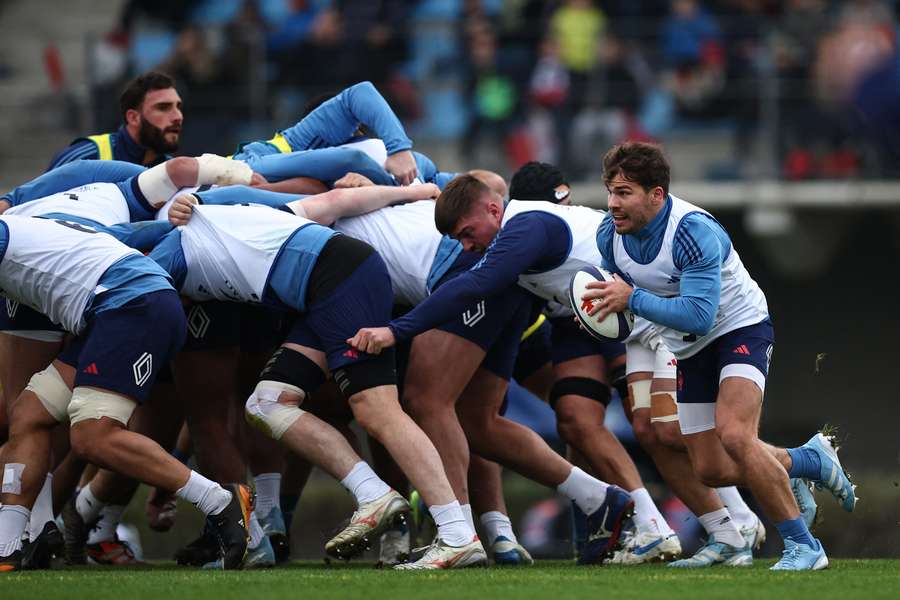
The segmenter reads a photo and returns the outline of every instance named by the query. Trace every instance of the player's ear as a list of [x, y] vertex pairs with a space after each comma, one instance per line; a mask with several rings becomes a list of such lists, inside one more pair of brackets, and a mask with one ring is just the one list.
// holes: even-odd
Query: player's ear
[[139, 126], [140, 124], [141, 115], [139, 111], [135, 109], [128, 109], [125, 114], [126, 124], [132, 126]]

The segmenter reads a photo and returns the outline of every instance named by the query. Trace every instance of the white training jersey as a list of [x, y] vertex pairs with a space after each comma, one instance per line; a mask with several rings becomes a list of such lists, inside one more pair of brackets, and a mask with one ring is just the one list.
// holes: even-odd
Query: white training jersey
[[383, 140], [376, 138], [366, 139], [341, 145], [340, 147], [357, 150], [363, 152], [376, 163], [383, 168], [387, 159], [387, 150]]
[[331, 227], [337, 231], [365, 242], [372, 246], [384, 259], [391, 279], [395, 299], [398, 303], [415, 306], [427, 297], [427, 281], [442, 237], [434, 225], [435, 202], [427, 199], [402, 205], [387, 207], [359, 216], [340, 219]]
[[601, 265], [602, 258], [596, 243], [596, 232], [606, 213], [602, 211], [580, 206], [569, 206], [540, 201], [520, 201], [512, 200], [506, 205], [501, 226], [517, 215], [531, 211], [541, 211], [557, 216], [568, 226], [571, 236], [571, 244], [568, 255], [559, 266], [544, 272], [521, 274], [518, 279], [520, 286], [540, 297], [557, 303], [554, 317], [573, 315], [568, 299], [568, 289], [574, 273], [583, 267]]
[[92, 183], [86, 185], [24, 203], [6, 210], [4, 215], [29, 216], [36, 216], [54, 213], [63, 213], [91, 220], [106, 226], [130, 222], [131, 218], [127, 201], [118, 185], [111, 183]]
[[[677, 358], [687, 358], [695, 354], [718, 337], [733, 330], [761, 322], [769, 316], [765, 295], [743, 265], [736, 249], [732, 246], [728, 256], [722, 264], [720, 300], [712, 330], [705, 336], [688, 335], [659, 324], [655, 325], [664, 342]], [[680, 291], [681, 271], [674, 265], [673, 250], [674, 238], [682, 219], [692, 213], [710, 214], [708, 212], [672, 195], [672, 206], [660, 250], [656, 257], [646, 265], [632, 259], [627, 252], [621, 235], [613, 234], [613, 258], [616, 266], [630, 278], [637, 287], [643, 288], [658, 296], [667, 298], [679, 296]]]
[[0, 237], [8, 236], [7, 248], [0, 262], [0, 294], [24, 304], [45, 315], [71, 333], [78, 335], [85, 327], [84, 313], [94, 295], [105, 290], [98, 289], [98, 282], [107, 269], [122, 258], [139, 252], [124, 245], [109, 235], [103, 235], [77, 224], [61, 221], [3, 214], [0, 218]]
[[187, 272], [181, 293], [194, 300], [214, 300], [257, 303], [261, 301], [271, 269], [283, 244], [299, 229], [314, 222], [301, 217], [267, 207], [257, 206], [237, 206], [197, 205], [188, 224], [181, 227], [181, 242], [187, 268]]

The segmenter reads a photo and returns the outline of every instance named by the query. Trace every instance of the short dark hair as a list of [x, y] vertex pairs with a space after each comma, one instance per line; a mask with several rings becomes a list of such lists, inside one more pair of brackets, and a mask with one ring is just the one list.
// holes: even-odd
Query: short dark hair
[[558, 203], [559, 199], [555, 195], [555, 189], [561, 185], [568, 185], [568, 181], [561, 170], [552, 164], [535, 161], [531, 161], [520, 167], [512, 177], [509, 190], [510, 199], [516, 200], [543, 201]]
[[150, 71], [139, 76], [128, 83], [124, 89], [120, 97], [120, 109], [123, 122], [126, 118], [126, 114], [128, 110], [138, 109], [142, 104], [148, 91], [175, 88], [175, 82], [173, 78], [166, 74], [154, 71]]
[[436, 200], [435, 211], [435, 220], [436, 228], [443, 234], [450, 234], [460, 219], [469, 213], [477, 201], [486, 194], [491, 194], [491, 189], [477, 177], [469, 174], [462, 174], [450, 181]]
[[669, 190], [670, 176], [670, 166], [663, 153], [661, 147], [655, 144], [640, 142], [625, 142], [611, 148], [603, 157], [604, 181], [608, 186], [610, 181], [618, 175], [631, 182], [637, 183], [646, 191], [660, 186], [667, 195]]

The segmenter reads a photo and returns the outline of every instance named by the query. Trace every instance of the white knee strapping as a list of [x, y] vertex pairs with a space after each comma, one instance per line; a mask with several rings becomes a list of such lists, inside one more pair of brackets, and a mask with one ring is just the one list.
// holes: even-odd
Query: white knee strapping
[[204, 154], [197, 158], [199, 170], [197, 185], [250, 185], [253, 173], [252, 169], [248, 164], [213, 154]]
[[628, 384], [632, 404], [632, 411], [651, 408], [651, 396], [650, 391], [653, 380], [641, 380]]
[[45, 369], [33, 375], [26, 386], [26, 390], [33, 392], [39, 399], [47, 412], [59, 422], [64, 423], [69, 421], [68, 409], [72, 396], [72, 392], [63, 380], [56, 368], [52, 364]]
[[167, 171], [166, 163], [164, 162], [149, 169], [143, 172], [138, 175], [138, 187], [151, 206], [157, 208], [169, 200], [179, 189], [173, 183]]
[[297, 405], [305, 398], [305, 393], [301, 388], [284, 383], [269, 381], [260, 381], [245, 404], [245, 412], [248, 422], [252, 424], [274, 439], [279, 440], [290, 427], [304, 412], [296, 405], [283, 404], [278, 402], [280, 396], [284, 392], [298, 396]]
[[135, 401], [122, 395], [85, 387], [77, 387], [73, 392], [68, 411], [70, 420], [73, 425], [81, 421], [106, 417], [114, 419], [127, 426], [130, 417], [137, 405]]

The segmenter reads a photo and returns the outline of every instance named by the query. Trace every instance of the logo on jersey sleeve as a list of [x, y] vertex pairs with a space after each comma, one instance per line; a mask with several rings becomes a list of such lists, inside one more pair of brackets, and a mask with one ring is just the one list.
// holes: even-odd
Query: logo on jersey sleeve
[[133, 371], [135, 383], [138, 387], [142, 387], [149, 379], [152, 372], [152, 356], [150, 353], [144, 352], [133, 365]]
[[485, 302], [481, 299], [476, 306], [474, 312], [470, 310], [467, 310], [462, 314], [463, 324], [469, 327], [474, 327], [477, 323], [483, 319], [486, 314]]

